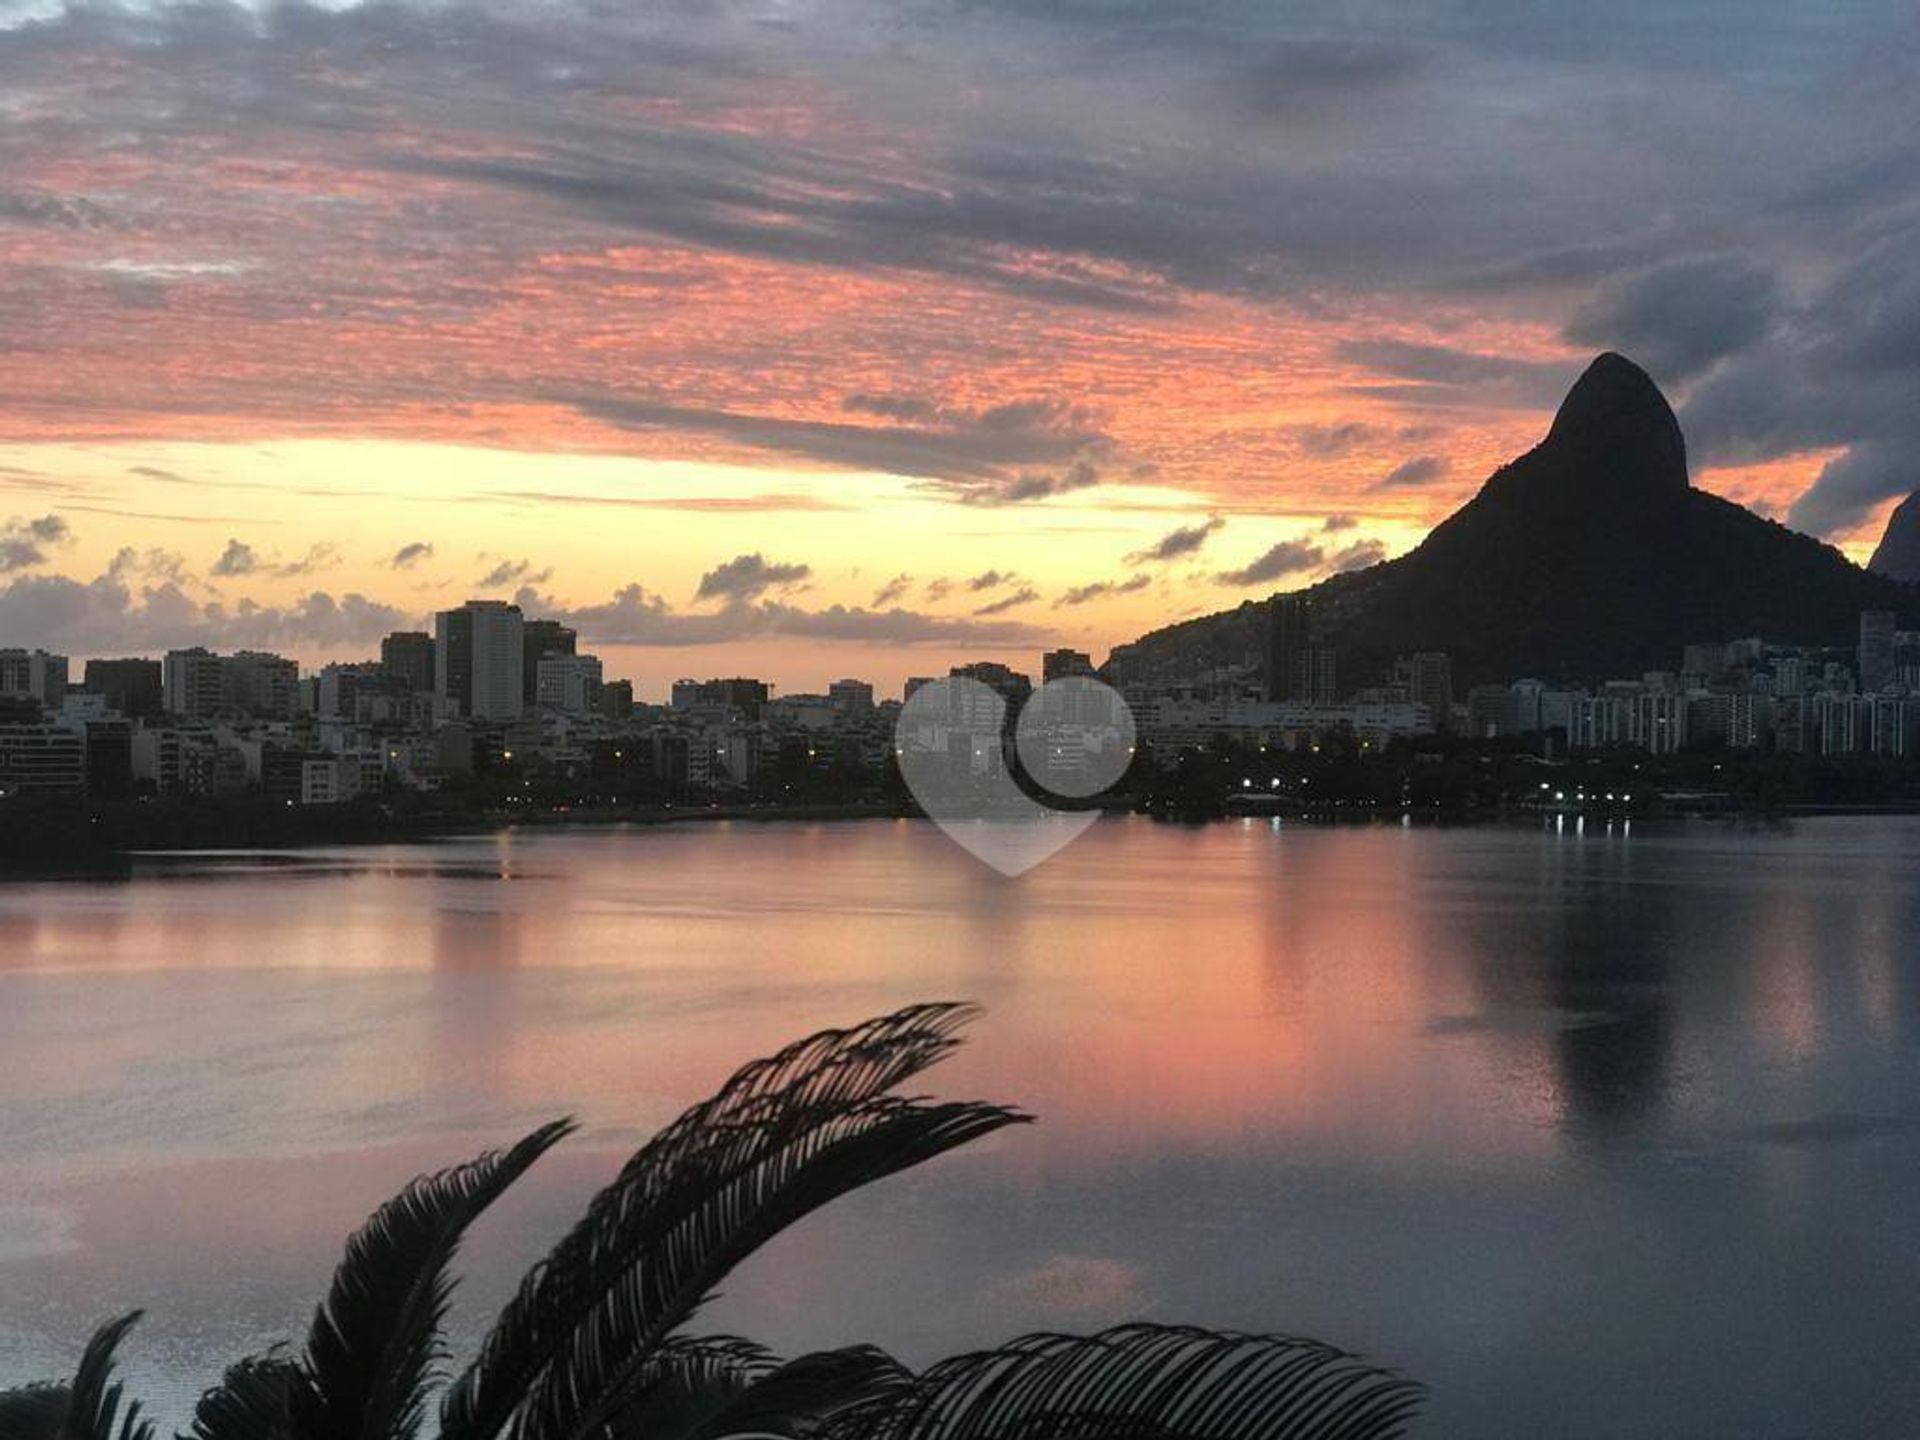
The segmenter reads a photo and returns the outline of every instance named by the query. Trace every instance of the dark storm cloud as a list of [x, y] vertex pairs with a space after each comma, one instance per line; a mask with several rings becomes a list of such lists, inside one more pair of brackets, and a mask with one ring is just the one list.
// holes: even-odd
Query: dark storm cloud
[[1681, 260], [1622, 276], [1607, 283], [1573, 315], [1563, 334], [1570, 343], [1628, 353], [1663, 382], [1680, 382], [1764, 338], [1780, 311], [1780, 291], [1773, 271], [1742, 256], [1726, 256]]
[[1727, 359], [1689, 395], [1680, 415], [1696, 462], [1750, 463], [1824, 449], [1841, 448], [1789, 512], [1788, 524], [1815, 534], [1830, 534], [1860, 523], [1877, 503], [1920, 487], [1920, 226], [1909, 226], [1865, 250], [1780, 321], [1776, 335]]

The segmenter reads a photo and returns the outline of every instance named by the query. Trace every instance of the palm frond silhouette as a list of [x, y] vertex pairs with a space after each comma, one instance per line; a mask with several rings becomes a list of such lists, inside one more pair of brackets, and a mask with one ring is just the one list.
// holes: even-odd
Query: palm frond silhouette
[[101, 1326], [89, 1340], [71, 1382], [35, 1385], [0, 1393], [0, 1440], [152, 1440], [153, 1425], [141, 1419], [139, 1403], [130, 1401], [122, 1415], [123, 1385], [112, 1377], [117, 1346], [143, 1313], [135, 1310]]
[[[858, 1346], [780, 1361], [747, 1339], [686, 1333], [686, 1327], [726, 1275], [775, 1235], [840, 1196], [1030, 1118], [1004, 1105], [902, 1097], [899, 1087], [952, 1052], [975, 1007], [928, 1003], [808, 1038], [745, 1068], [638, 1151], [508, 1301], [471, 1361], [446, 1384], [437, 1413], [440, 1440], [1241, 1440], [1384, 1440], [1401, 1435], [1423, 1392], [1401, 1377], [1315, 1341], [1138, 1324], [1087, 1337], [1035, 1335], [913, 1372], [876, 1347]], [[302, 1348], [241, 1359], [200, 1398], [189, 1440], [419, 1440], [446, 1357], [442, 1333], [458, 1246], [471, 1223], [574, 1125], [562, 1119], [467, 1164], [416, 1179], [353, 1234]], [[0, 1392], [0, 1440], [153, 1440], [135, 1405], [120, 1418], [121, 1386], [111, 1379], [114, 1352], [138, 1311], [96, 1333], [70, 1383]]]

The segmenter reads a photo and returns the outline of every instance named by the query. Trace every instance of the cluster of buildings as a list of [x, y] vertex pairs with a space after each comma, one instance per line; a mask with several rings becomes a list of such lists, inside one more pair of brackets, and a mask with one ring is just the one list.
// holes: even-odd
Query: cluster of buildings
[[[76, 678], [66, 657], [39, 650], [0, 649], [0, 796], [27, 791], [83, 792], [105, 800], [148, 795], [256, 795], [293, 805], [331, 804], [391, 789], [431, 790], [481, 769], [585, 777], [598, 758], [655, 781], [661, 794], [745, 790], [775, 754], [857, 762], [877, 772], [891, 753], [900, 701], [877, 700], [871, 683], [837, 680], [823, 693], [776, 694], [766, 681], [744, 677], [676, 681], [662, 705], [637, 704], [630, 682], [606, 678], [600, 658], [580, 651], [574, 630], [498, 601], [473, 601], [435, 616], [433, 632], [395, 632], [383, 640], [378, 659], [303, 672], [293, 659], [255, 651], [174, 650], [159, 658], [92, 659]], [[1000, 665], [956, 669], [984, 676], [1013, 693], [1032, 689], [1026, 678]], [[1065, 651], [1047, 661], [1047, 673], [1093, 673], [1089, 656]]]
[[1594, 689], [1555, 689], [1533, 679], [1473, 688], [1465, 699], [1464, 732], [1475, 736], [1560, 735], [1574, 751], [1626, 747], [1659, 754], [1709, 747], [1815, 756], [1920, 757], [1920, 632], [1899, 631], [1892, 612], [1871, 611], [1861, 614], [1858, 645], [1850, 651], [1769, 644], [1758, 638], [1686, 645], [1679, 668], [1606, 683]]
[[1121, 651], [1108, 666], [1109, 677], [1126, 695], [1142, 737], [1155, 746], [1197, 745], [1223, 733], [1241, 742], [1295, 749], [1339, 735], [1367, 749], [1397, 739], [1443, 732], [1470, 738], [1537, 737], [1548, 748], [1589, 751], [1623, 747], [1658, 754], [1709, 747], [1821, 756], [1920, 757], [1920, 632], [1900, 631], [1891, 611], [1863, 612], [1856, 647], [1838, 649], [1781, 645], [1754, 638], [1684, 645], [1678, 668], [1585, 687], [1553, 686], [1531, 677], [1455, 691], [1451, 658], [1441, 651], [1400, 656], [1380, 683], [1342, 691], [1334, 647], [1318, 640], [1309, 597], [1289, 594], [1267, 602], [1263, 653], [1180, 684], [1131, 682]]
[[[0, 649], [0, 796], [30, 790], [84, 792], [97, 796], [258, 794], [294, 805], [331, 804], [391, 788], [427, 790], [486, 768], [583, 777], [598, 754], [651, 777], [665, 794], [749, 789], [773, 755], [844, 759], [878, 772], [893, 751], [902, 701], [880, 700], [864, 680], [837, 680], [823, 693], [776, 695], [765, 681], [743, 677], [677, 681], [662, 705], [637, 704], [630, 682], [606, 679], [600, 659], [579, 650], [574, 630], [499, 601], [474, 601], [437, 615], [432, 632], [394, 632], [381, 643], [379, 659], [303, 672], [293, 660], [266, 652], [177, 649], [160, 658], [90, 659], [76, 682], [66, 658], [40, 650]], [[1138, 740], [1162, 751], [1222, 738], [1296, 750], [1339, 735], [1363, 749], [1439, 731], [1477, 738], [1536, 736], [1545, 747], [1584, 751], [1626, 747], [1657, 754], [1707, 746], [1825, 756], [1920, 757], [1920, 633], [1901, 631], [1887, 611], [1862, 614], [1857, 647], [1836, 650], [1774, 645], [1757, 638], [1685, 646], [1678, 669], [1574, 689], [1525, 678], [1455, 693], [1449, 656], [1435, 651], [1402, 656], [1378, 684], [1342, 692], [1334, 649], [1316, 640], [1306, 598], [1282, 595], [1267, 606], [1263, 654], [1185, 684], [1133, 681], [1119, 653], [1104, 674], [1124, 695]], [[984, 683], [1016, 713], [1036, 688], [1028, 674], [984, 661], [949, 671]], [[1060, 649], [1043, 657], [1041, 681], [1098, 673], [1088, 654]], [[904, 700], [933, 677], [908, 680]]]

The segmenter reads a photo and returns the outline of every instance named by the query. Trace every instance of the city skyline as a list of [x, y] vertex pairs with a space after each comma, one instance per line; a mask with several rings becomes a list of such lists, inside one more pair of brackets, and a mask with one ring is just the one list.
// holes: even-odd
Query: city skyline
[[1699, 484], [1865, 555], [1911, 481], [1912, 412], [1899, 339], [1908, 323], [1911, 18], [1892, 6], [1817, 18], [1800, 7], [1745, 8], [1738, 30], [1655, 5], [1622, 8], [1598, 29], [1504, 13], [1268, 14], [1220, 3], [1169, 16], [991, 7], [736, 6], [624, 16], [562, 4], [537, 22], [480, 5], [77, 9], [0, 6], [11, 107], [0, 201], [8, 404], [0, 435], [0, 638], [83, 656], [183, 644], [272, 646], [309, 663], [369, 656], [381, 635], [477, 594], [555, 616], [655, 694], [680, 673], [783, 672], [796, 689], [859, 673], [891, 687], [935, 658], [1012, 657], [1063, 644], [1099, 653], [1152, 627], [1407, 551], [1498, 465], [1536, 439], [1555, 399], [1596, 347], [1627, 349], [1680, 400]]

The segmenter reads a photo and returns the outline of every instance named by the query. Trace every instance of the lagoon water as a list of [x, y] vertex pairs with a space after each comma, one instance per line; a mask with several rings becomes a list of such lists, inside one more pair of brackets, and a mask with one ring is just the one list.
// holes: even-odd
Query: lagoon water
[[94, 1322], [138, 1305], [149, 1313], [124, 1350], [134, 1389], [174, 1423], [229, 1359], [301, 1333], [346, 1231], [405, 1180], [568, 1112], [584, 1125], [475, 1230], [456, 1316], [456, 1350], [637, 1143], [747, 1060], [806, 1032], [926, 998], [971, 998], [988, 1007], [965, 1052], [926, 1079], [929, 1092], [1017, 1102], [1040, 1119], [816, 1215], [741, 1270], [707, 1320], [786, 1350], [877, 1338], [915, 1362], [1036, 1328], [1088, 1329], [1135, 1317], [1312, 1334], [1400, 1366], [1432, 1387], [1420, 1437], [1866, 1437], [1920, 1432], [1920, 819], [1833, 819], [1769, 828], [1322, 829], [1249, 821], [1186, 829], [1113, 818], [1022, 881], [1003, 881], [924, 824], [714, 825], [511, 833], [421, 846], [143, 861], [124, 881], [0, 883], [0, 1384], [65, 1373]]

